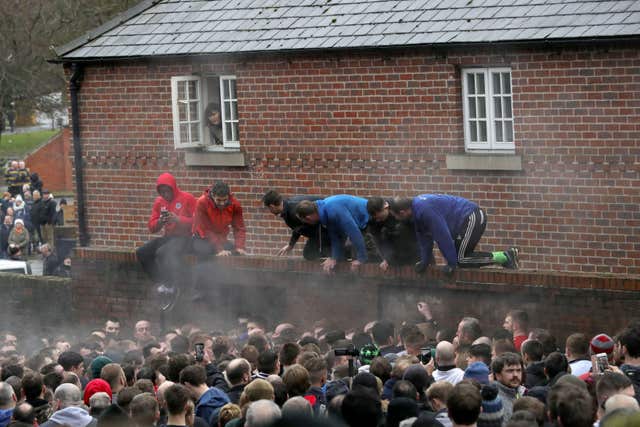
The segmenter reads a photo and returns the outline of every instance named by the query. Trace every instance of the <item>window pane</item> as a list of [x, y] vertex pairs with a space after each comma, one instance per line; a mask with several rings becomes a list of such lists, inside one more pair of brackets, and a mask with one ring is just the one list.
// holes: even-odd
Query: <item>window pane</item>
[[230, 107], [230, 102], [224, 102], [224, 108], [225, 120], [232, 120]]
[[184, 101], [180, 101], [178, 104], [179, 117], [179, 121], [188, 121], [187, 110], [187, 106], [188, 104]]
[[475, 121], [471, 121], [469, 122], [470, 132], [470, 139], [472, 142], [476, 142], [477, 140], [477, 122]]
[[231, 113], [231, 117], [233, 120], [237, 120], [238, 119], [237, 102], [235, 101], [231, 103], [232, 110]]
[[477, 117], [476, 112], [476, 102], [474, 97], [470, 97], [468, 98], [469, 110], [469, 118], [475, 118]]
[[493, 89], [494, 93], [497, 94], [501, 93], [500, 77], [500, 73], [492, 73]]
[[229, 86], [230, 81], [228, 80], [224, 80], [223, 85], [223, 98], [225, 99], [229, 99], [230, 95]]
[[233, 135], [232, 134], [232, 123], [228, 122], [225, 123], [226, 135], [226, 140], [232, 140]]
[[502, 73], [502, 89], [503, 87], [502, 93], [508, 94], [512, 93], [511, 92], [510, 73]]
[[514, 138], [513, 137], [513, 122], [511, 121], [506, 121], [504, 122], [505, 126], [505, 141], [509, 142], [513, 142]]
[[196, 82], [194, 81], [190, 81], [186, 83], [188, 83], [189, 99], [193, 100], [194, 99], [198, 99], [197, 93], [197, 89]]
[[177, 83], [178, 93], [178, 100], [182, 100], [186, 99], [186, 89], [187, 85], [186, 84], [187, 82], [178, 81]]
[[478, 118], [486, 118], [486, 98], [484, 97], [477, 97], [477, 106]]
[[493, 98], [494, 108], [494, 116], [497, 118], [502, 118], [502, 106], [501, 97], [495, 97]]
[[180, 141], [184, 143], [190, 142], [189, 137], [189, 125], [185, 123], [181, 124], [180, 125]]
[[484, 74], [476, 74], [476, 81], [477, 93], [480, 94], [485, 94], [485, 85]]
[[487, 125], [486, 121], [480, 121], [478, 122], [479, 132], [479, 141], [482, 142], [486, 142], [487, 140]]
[[192, 142], [199, 141], [201, 140], [200, 135], [200, 124], [198, 123], [192, 123], [190, 124], [191, 130], [191, 140]]
[[231, 98], [235, 99], [237, 98], [236, 91], [236, 81], [234, 80], [229, 80], [229, 82], [231, 90]]
[[495, 137], [497, 142], [501, 142], [503, 141], [502, 122], [500, 121], [495, 121], [494, 123], [495, 133]]
[[199, 118], [198, 114], [199, 108], [198, 109], [199, 103], [197, 102], [190, 102], [189, 105], [189, 119], [190, 121], [199, 120]]
[[471, 94], [475, 94], [475, 85], [474, 74], [467, 74], [467, 79], [468, 93]]
[[504, 97], [503, 100], [504, 112], [505, 112], [503, 117], [508, 118], [513, 118], [512, 109], [511, 97]]

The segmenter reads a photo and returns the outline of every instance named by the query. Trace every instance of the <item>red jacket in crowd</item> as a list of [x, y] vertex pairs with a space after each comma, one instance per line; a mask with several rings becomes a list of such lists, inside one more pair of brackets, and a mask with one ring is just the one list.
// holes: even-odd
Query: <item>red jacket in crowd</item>
[[231, 227], [233, 230], [235, 248], [245, 250], [246, 231], [243, 218], [242, 208], [237, 199], [230, 195], [227, 204], [222, 208], [217, 207], [209, 195], [209, 190], [206, 190], [204, 194], [197, 200], [193, 225], [193, 234], [207, 240], [213, 245], [217, 252], [222, 251]]
[[177, 215], [179, 220], [178, 224], [174, 222], [167, 223], [164, 227], [164, 236], [190, 236], [193, 223], [193, 216], [196, 204], [196, 200], [194, 196], [189, 193], [181, 191], [177, 186], [175, 178], [169, 173], [162, 173], [157, 180], [156, 187], [160, 185], [168, 185], [173, 191], [173, 198], [170, 203], [160, 196], [157, 197], [154, 202], [151, 215], [148, 222], [148, 228], [151, 233], [157, 233], [163, 228], [160, 220], [162, 208]]

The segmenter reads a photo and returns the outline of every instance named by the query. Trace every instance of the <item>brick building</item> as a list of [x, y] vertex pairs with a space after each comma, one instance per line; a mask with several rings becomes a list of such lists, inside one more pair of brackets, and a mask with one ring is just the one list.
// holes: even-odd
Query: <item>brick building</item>
[[[75, 143], [83, 161], [85, 230], [89, 253], [127, 253], [149, 237], [145, 225], [154, 194], [154, 181], [161, 172], [172, 171], [183, 189], [198, 195], [215, 179], [225, 179], [244, 206], [250, 253], [269, 256], [287, 242], [288, 230], [261, 208], [260, 197], [270, 187], [287, 194], [336, 194], [408, 196], [424, 193], [451, 193], [474, 200], [489, 213], [489, 225], [480, 246], [495, 247], [520, 246], [522, 268], [542, 276], [555, 274], [601, 280], [604, 274], [629, 281], [623, 291], [637, 290], [640, 271], [640, 9], [637, 2], [621, 1], [456, 1], [359, 1], [240, 2], [182, 1], [147, 1], [86, 36], [56, 50], [69, 75], [82, 69], [77, 109], [79, 125]], [[218, 142], [212, 139], [202, 117], [209, 102], [222, 106], [223, 129]]]

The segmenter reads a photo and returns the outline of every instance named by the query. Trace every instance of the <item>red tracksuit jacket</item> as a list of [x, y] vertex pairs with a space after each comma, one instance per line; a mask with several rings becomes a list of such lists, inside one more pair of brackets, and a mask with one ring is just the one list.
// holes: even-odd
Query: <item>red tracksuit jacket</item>
[[163, 173], [158, 177], [156, 186], [164, 184], [172, 188], [174, 196], [171, 202], [168, 202], [159, 195], [155, 200], [152, 208], [152, 212], [148, 222], [148, 228], [151, 233], [157, 233], [162, 229], [162, 225], [159, 220], [161, 215], [161, 210], [163, 207], [177, 215], [179, 219], [179, 223], [168, 223], [164, 228], [164, 236], [190, 236], [193, 222], [193, 216], [196, 204], [196, 200], [194, 196], [189, 193], [181, 191], [177, 186], [175, 178], [169, 173]]
[[209, 195], [209, 190], [206, 190], [204, 194], [197, 200], [193, 225], [193, 234], [209, 241], [215, 248], [217, 252], [222, 251], [231, 227], [233, 230], [234, 240], [236, 249], [245, 249], [246, 231], [244, 223], [241, 204], [230, 194], [229, 201], [227, 205], [221, 209], [217, 207]]

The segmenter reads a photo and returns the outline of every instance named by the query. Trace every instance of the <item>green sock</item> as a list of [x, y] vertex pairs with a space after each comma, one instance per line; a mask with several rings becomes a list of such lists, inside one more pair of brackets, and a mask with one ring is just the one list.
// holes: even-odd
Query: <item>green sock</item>
[[502, 251], [498, 251], [496, 252], [492, 252], [492, 256], [494, 261], [498, 264], [503, 264], [507, 262], [507, 258], [504, 252]]

